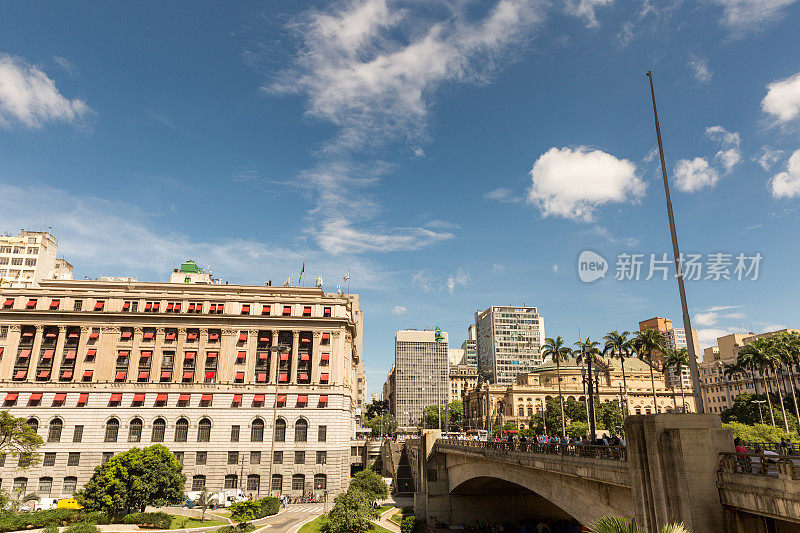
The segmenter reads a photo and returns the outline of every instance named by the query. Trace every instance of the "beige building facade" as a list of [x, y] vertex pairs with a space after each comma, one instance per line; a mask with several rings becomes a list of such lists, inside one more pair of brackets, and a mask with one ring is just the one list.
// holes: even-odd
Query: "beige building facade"
[[[665, 347], [678, 350], [689, 347], [684, 328], [674, 328], [671, 320], [666, 318], [658, 317], [639, 322], [639, 330], [644, 331], [650, 329], [655, 329], [662, 333]], [[682, 369], [680, 377], [673, 368], [666, 369], [664, 373], [669, 385], [675, 387], [679, 387], [683, 383], [684, 388], [692, 386], [690, 370], [688, 366]], [[698, 364], [700, 361], [702, 352], [699, 347], [698, 335], [696, 330], [692, 330], [694, 350]], [[659, 364], [663, 364], [661, 354], [658, 354], [657, 360]]]
[[55, 237], [48, 232], [27, 231], [23, 230], [17, 236], [5, 235], [0, 235], [0, 288], [19, 288], [36, 287], [41, 280], [57, 279], [61, 280], [72, 279], [73, 271], [72, 265], [62, 258], [57, 258], [57, 251], [58, 247]]
[[0, 379], [2, 408], [36, 426], [44, 440], [42, 465], [20, 471], [12, 458], [0, 462], [0, 487], [46, 488], [50, 496], [67, 496], [87, 482], [95, 466], [130, 447], [163, 443], [181, 459], [187, 479], [185, 490], [240, 488], [255, 495], [284, 493], [293, 495], [325, 490], [335, 493], [346, 488], [350, 474], [350, 447], [363, 401], [362, 315], [357, 295], [329, 294], [318, 288], [227, 285], [208, 283], [208, 278], [187, 282], [172, 283], [40, 280], [38, 288], [4, 288], [0, 296]]
[[466, 393], [472, 390], [477, 386], [478, 376], [478, 371], [476, 366], [462, 364], [449, 366], [449, 372], [450, 402], [457, 401], [462, 401]]

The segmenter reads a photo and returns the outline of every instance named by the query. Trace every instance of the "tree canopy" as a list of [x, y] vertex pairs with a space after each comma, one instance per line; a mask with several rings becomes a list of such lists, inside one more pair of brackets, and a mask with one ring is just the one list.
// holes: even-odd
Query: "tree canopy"
[[388, 494], [388, 488], [386, 484], [379, 474], [370, 468], [368, 468], [356, 473], [351, 479], [347, 490], [359, 490], [371, 498], [372, 501], [386, 498]]
[[36, 457], [35, 454], [36, 449], [43, 444], [43, 439], [29, 426], [24, 418], [15, 417], [6, 411], [0, 411], [0, 455], [9, 455], [13, 457], [25, 456], [29, 458], [26, 464], [31, 465]]
[[[461, 427], [463, 419], [463, 405], [461, 401], [456, 400], [440, 407], [436, 405], [431, 405], [426, 407], [423, 412], [423, 417], [425, 428], [435, 428], [439, 426], [439, 413], [441, 410], [442, 417], [447, 416], [450, 422], [449, 427]], [[444, 426], [442, 429], [447, 430]]]
[[137, 511], [143, 512], [146, 506], [160, 506], [180, 503], [184, 500], [183, 489], [186, 478], [182, 471], [182, 465], [165, 446], [157, 444], [146, 448], [133, 448], [115, 456], [106, 463], [95, 468], [93, 475], [81, 491], [75, 494], [80, 504], [91, 511], [100, 511], [112, 514], [119, 514]]

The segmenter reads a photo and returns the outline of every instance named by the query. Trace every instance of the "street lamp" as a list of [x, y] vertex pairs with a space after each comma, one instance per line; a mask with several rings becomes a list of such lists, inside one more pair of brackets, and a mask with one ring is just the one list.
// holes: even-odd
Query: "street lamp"
[[[275, 387], [273, 407], [271, 442], [271, 448], [269, 462], [269, 477], [268, 481], [269, 485], [269, 490], [268, 494], [272, 495], [272, 487], [273, 467], [274, 457], [275, 437], [277, 412], [278, 390], [278, 362], [276, 362]], [[269, 350], [274, 356], [281, 352], [290, 350], [292, 348], [284, 345], [282, 346], [278, 345], [276, 338], [276, 344], [270, 347]]]
[[765, 401], [767, 400], [752, 400], [752, 402], [758, 405], [759, 412], [761, 424], [763, 425], [764, 423], [763, 415], [761, 405], [767, 402]]

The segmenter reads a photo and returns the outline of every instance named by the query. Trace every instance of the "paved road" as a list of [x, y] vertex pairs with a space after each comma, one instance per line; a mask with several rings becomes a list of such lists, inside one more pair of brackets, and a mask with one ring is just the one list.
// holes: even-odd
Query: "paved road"
[[321, 504], [292, 504], [288, 505], [286, 510], [278, 515], [260, 520], [256, 522], [260, 528], [267, 524], [271, 526], [263, 530], [263, 533], [288, 533], [294, 531], [300, 524], [313, 517], [323, 514], [325, 505]]

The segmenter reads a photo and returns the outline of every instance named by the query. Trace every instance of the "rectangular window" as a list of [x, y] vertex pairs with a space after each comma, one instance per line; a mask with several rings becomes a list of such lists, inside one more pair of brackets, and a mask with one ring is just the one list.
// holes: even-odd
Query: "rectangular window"
[[82, 300], [74, 300], [74, 304], [73, 309], [75, 311], [81, 311], [82, 309]]
[[225, 476], [224, 481], [224, 489], [233, 489], [237, 488], [238, 476], [234, 474], [230, 474]]
[[82, 438], [84, 426], [82, 425], [76, 425], [74, 428], [73, 437], [72, 442], [77, 443], [78, 443], [82, 442]]
[[205, 476], [199, 475], [193, 477], [192, 482], [192, 491], [202, 491], [205, 487]]
[[49, 452], [44, 454], [42, 465], [46, 467], [51, 467], [55, 465], [56, 459], [56, 453], [52, 452]]
[[196, 459], [195, 464], [198, 465], [206, 465], [207, 463], [207, 452], [205, 451], [199, 451], [197, 452], [196, 453]]
[[184, 463], [184, 457], [185, 453], [182, 451], [178, 452], [174, 452], [174, 454], [176, 458], [181, 464], [182, 466]]
[[327, 451], [317, 451], [316, 454], [316, 464], [321, 465], [323, 465], [327, 464]]
[[234, 465], [238, 464], [239, 456], [238, 451], [229, 451], [228, 453], [227, 460], [227, 464], [230, 465]]
[[282, 475], [278, 474], [273, 474], [271, 482], [271, 490], [274, 491], [278, 491], [278, 492], [282, 491]]
[[283, 451], [274, 451], [273, 456], [273, 463], [276, 464], [283, 464]]
[[101, 462], [101, 464], [105, 464], [109, 462], [113, 456], [113, 452], [103, 452]]
[[250, 454], [250, 464], [253, 465], [259, 465], [261, 461], [261, 452], [259, 451], [251, 451]]
[[240, 430], [240, 426], [238, 425], [233, 425], [231, 428], [231, 442], [239, 442]]
[[67, 466], [79, 466], [80, 460], [80, 452], [69, 452], [67, 464]]
[[296, 464], [305, 464], [305, 451], [295, 451], [294, 458], [295, 465]]
[[322, 425], [318, 427], [318, 439], [316, 439], [320, 442], [326, 442], [327, 432], [327, 426], [323, 425]]
[[260, 491], [260, 476], [256, 474], [254, 475], [252, 474], [247, 476], [247, 491]]
[[75, 493], [77, 488], [77, 477], [66, 477], [64, 480], [62, 493], [70, 495]]

